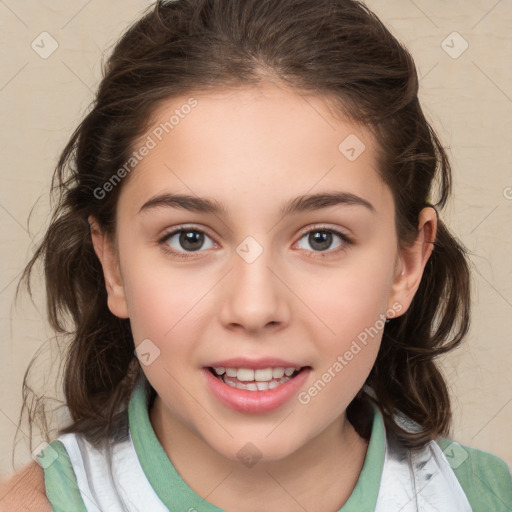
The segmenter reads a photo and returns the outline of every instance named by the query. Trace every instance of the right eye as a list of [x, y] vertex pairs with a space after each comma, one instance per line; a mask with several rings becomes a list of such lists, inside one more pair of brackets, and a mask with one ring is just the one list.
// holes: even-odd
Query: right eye
[[216, 245], [208, 235], [204, 231], [194, 228], [181, 226], [162, 237], [159, 242], [165, 252], [179, 258], [188, 258], [192, 257], [194, 252], [202, 252], [199, 250], [203, 247], [206, 238], [214, 244], [206, 249], [211, 248]]

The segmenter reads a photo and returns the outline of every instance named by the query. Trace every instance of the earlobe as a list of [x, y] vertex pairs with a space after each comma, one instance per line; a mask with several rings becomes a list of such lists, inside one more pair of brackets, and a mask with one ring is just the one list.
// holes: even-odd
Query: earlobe
[[124, 285], [116, 252], [108, 236], [100, 227], [96, 219], [91, 215], [88, 220], [90, 227], [91, 237], [95, 252], [102, 266], [106, 289], [108, 296], [108, 307], [113, 314], [120, 318], [129, 318]]
[[404, 248], [397, 257], [394, 279], [392, 290], [388, 306], [397, 302], [402, 306], [402, 314], [406, 312], [409, 307], [420, 284], [426, 264], [432, 253], [437, 230], [437, 211], [432, 207], [426, 207], [419, 213], [418, 232], [416, 241], [411, 245]]

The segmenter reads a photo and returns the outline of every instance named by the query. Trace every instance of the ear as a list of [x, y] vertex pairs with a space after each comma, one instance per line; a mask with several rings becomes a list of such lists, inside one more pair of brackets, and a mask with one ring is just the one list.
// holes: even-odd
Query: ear
[[388, 306], [390, 308], [397, 303], [403, 306], [399, 314], [404, 314], [408, 309], [420, 284], [424, 269], [428, 260], [431, 255], [434, 248], [434, 243], [437, 231], [437, 211], [432, 207], [427, 207], [420, 211], [418, 227], [418, 235], [416, 240], [413, 244], [403, 248], [397, 258], [397, 262], [395, 268], [394, 280]]
[[120, 318], [129, 318], [126, 296], [118, 259], [116, 252], [109, 237], [103, 231], [94, 217], [90, 216], [88, 220], [90, 227], [92, 240], [95, 252], [101, 263], [103, 270], [104, 278], [108, 295], [108, 307], [113, 314]]

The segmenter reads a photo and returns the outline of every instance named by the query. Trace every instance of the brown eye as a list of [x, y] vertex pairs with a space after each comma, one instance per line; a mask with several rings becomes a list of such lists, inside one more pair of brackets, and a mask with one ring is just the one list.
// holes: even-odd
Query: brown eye
[[325, 231], [316, 231], [308, 233], [308, 242], [313, 249], [316, 250], [323, 251], [329, 249], [331, 246], [333, 241], [333, 237], [332, 233]]
[[[214, 247], [215, 245], [209, 236], [199, 229], [185, 228], [182, 227], [171, 232], [165, 235], [159, 242], [163, 247], [165, 251], [179, 257], [185, 258], [193, 255], [186, 253], [202, 252], [201, 249], [207, 245], [206, 249]], [[211, 241], [209, 247], [207, 241]]]
[[182, 231], [179, 233], [178, 242], [180, 246], [186, 250], [192, 251], [196, 251], [201, 248], [204, 242], [204, 234], [194, 231], [190, 231]]
[[[299, 242], [299, 248], [316, 252], [326, 252], [333, 253], [343, 249], [352, 243], [351, 239], [348, 236], [333, 229], [321, 228], [315, 228], [303, 234]], [[300, 241], [306, 240], [307, 244], [300, 246]], [[333, 243], [336, 243], [336, 239], [340, 240], [333, 248]], [[303, 246], [305, 245], [309, 245], [309, 247]]]

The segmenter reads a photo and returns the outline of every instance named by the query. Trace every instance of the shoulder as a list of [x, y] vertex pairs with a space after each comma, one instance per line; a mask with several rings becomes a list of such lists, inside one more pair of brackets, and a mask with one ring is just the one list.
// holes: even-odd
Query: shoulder
[[498, 512], [512, 510], [512, 479], [510, 471], [506, 463], [500, 458], [490, 453], [454, 442], [443, 438], [435, 440], [442, 450], [464, 491], [472, 507], [475, 512], [492, 510]]
[[15, 474], [11, 476], [8, 480], [0, 484], [0, 512], [24, 512], [28, 510], [35, 512], [52, 512], [52, 508], [46, 496], [45, 488], [44, 473], [42, 468], [36, 461], [32, 461]]

